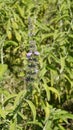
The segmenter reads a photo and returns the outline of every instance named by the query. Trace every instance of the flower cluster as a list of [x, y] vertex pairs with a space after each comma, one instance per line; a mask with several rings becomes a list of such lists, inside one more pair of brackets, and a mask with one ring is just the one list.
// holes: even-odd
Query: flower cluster
[[34, 54], [34, 55], [38, 56], [40, 53], [37, 51], [33, 52], [28, 52], [27, 55], [28, 58]]
[[29, 19], [28, 24], [28, 30], [29, 44], [29, 51], [26, 55], [28, 60], [28, 64], [27, 73], [26, 81], [30, 83], [36, 80], [38, 71], [38, 57], [40, 54], [37, 50], [36, 44], [36, 40], [34, 40], [35, 38], [35, 27], [34, 29], [35, 25], [35, 22], [33, 23], [34, 22], [32, 21], [36, 21], [35, 16], [33, 20], [31, 17], [29, 17], [29, 18], [28, 21]]
[[35, 79], [38, 72], [38, 60], [36, 56], [39, 56], [41, 54], [37, 51], [30, 51], [26, 54], [28, 61], [28, 66], [27, 77], [27, 81], [30, 81], [28, 82], [32, 81], [31, 82], [34, 81], [34, 79]]

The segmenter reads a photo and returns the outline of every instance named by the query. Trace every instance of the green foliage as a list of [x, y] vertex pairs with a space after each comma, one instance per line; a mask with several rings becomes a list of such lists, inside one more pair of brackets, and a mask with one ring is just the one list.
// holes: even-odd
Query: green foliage
[[2, 80], [3, 76], [7, 69], [7, 65], [5, 64], [0, 64], [0, 70], [1, 68], [0, 73], [0, 80]]
[[[35, 0], [0, 0], [0, 130], [57, 130], [62, 130], [73, 129], [73, 100], [72, 102], [73, 96], [73, 42], [73, 19], [72, 21], [73, 15], [73, 4], [72, 0], [39, 0], [41, 1]], [[35, 80], [30, 82], [25, 80], [28, 75], [29, 70], [27, 66], [31, 64], [27, 59], [26, 54], [30, 49], [29, 40], [31, 40], [28, 35], [30, 30], [28, 30], [29, 20], [29, 16], [32, 22], [32, 26], [36, 26], [33, 30], [34, 35], [34, 39], [36, 42], [36, 47], [40, 54], [37, 58], [37, 64], [39, 69], [39, 73], [35, 76], [33, 76]], [[34, 22], [35, 16], [36, 20]], [[31, 67], [30, 70], [31, 73]]]
[[47, 129], [53, 130], [51, 129], [58, 130], [65, 130], [65, 128], [63, 126], [65, 122], [68, 123], [67, 120], [67, 118], [73, 119], [73, 115], [69, 113], [66, 111], [60, 109], [54, 110], [56, 109], [52, 109], [52, 112], [51, 110], [50, 115], [48, 119], [46, 120], [45, 125], [43, 129], [44, 130], [49, 130]]

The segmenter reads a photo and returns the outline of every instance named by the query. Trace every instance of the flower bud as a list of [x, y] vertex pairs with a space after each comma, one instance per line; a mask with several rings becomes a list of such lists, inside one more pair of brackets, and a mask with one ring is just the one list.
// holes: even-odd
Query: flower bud
[[27, 55], [27, 57], [30, 57], [32, 54], [32, 52], [28, 52]]
[[38, 56], [40, 53], [37, 51], [35, 51], [34, 54]]

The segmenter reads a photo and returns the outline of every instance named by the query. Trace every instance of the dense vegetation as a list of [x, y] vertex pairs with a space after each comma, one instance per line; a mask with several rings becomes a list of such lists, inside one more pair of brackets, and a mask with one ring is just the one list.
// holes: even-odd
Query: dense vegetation
[[0, 130], [73, 130], [73, 1], [71, 0], [14, 0], [0, 0]]

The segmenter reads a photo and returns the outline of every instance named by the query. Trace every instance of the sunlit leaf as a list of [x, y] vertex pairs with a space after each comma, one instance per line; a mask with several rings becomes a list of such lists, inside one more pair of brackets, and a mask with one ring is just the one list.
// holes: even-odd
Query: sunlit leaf
[[9, 94], [7, 98], [6, 98], [4, 102], [4, 106], [6, 106], [11, 100], [12, 99], [13, 99], [18, 95], [14, 94]]
[[40, 126], [42, 129], [43, 127], [42, 123], [41, 123], [36, 120], [36, 121], [27, 122], [27, 124], [30, 124]]
[[24, 8], [19, 6], [18, 4], [17, 7], [21, 17], [24, 18]]
[[60, 100], [60, 94], [57, 89], [56, 89], [53, 87], [48, 87], [49, 91], [50, 91], [54, 93], [55, 93], [59, 100]]
[[13, 29], [18, 29], [18, 25], [13, 19], [12, 24]]
[[44, 130], [52, 130], [52, 121], [47, 121], [43, 129]]
[[16, 128], [16, 122], [17, 124], [16, 120], [12, 120], [10, 123], [10, 127], [9, 130], [15, 130]]
[[48, 102], [47, 104], [44, 108], [45, 114], [45, 121], [49, 118], [50, 114], [50, 108]]
[[33, 120], [37, 119], [36, 118], [36, 108], [34, 104], [29, 100], [26, 100], [26, 101], [29, 105], [31, 109], [33, 116]]
[[12, 39], [12, 32], [9, 30], [7, 30], [7, 35], [9, 40]]
[[49, 102], [50, 99], [50, 92], [48, 86], [45, 84], [43, 84], [44, 90], [46, 91], [46, 95]]
[[5, 41], [4, 47], [5, 46], [18, 46], [18, 43], [14, 41], [9, 40], [11, 41]]
[[16, 38], [18, 41], [19, 43], [21, 40], [21, 36], [19, 32], [17, 31], [15, 31], [15, 34]]
[[8, 113], [4, 110], [0, 108], [0, 117], [4, 118], [5, 119], [7, 114]]
[[65, 57], [61, 57], [60, 60], [61, 64], [61, 68], [60, 73], [64, 70], [65, 64]]
[[59, 125], [58, 126], [61, 130], [65, 130], [65, 128], [63, 126]]
[[16, 108], [22, 101], [26, 93], [26, 91], [24, 90], [22, 91], [20, 91], [17, 96], [14, 102], [14, 109], [16, 109]]
[[18, 115], [24, 120], [28, 119], [27, 118], [25, 115], [20, 112], [18, 112]]
[[0, 64], [0, 81], [3, 77], [3, 76], [7, 69], [7, 64]]

